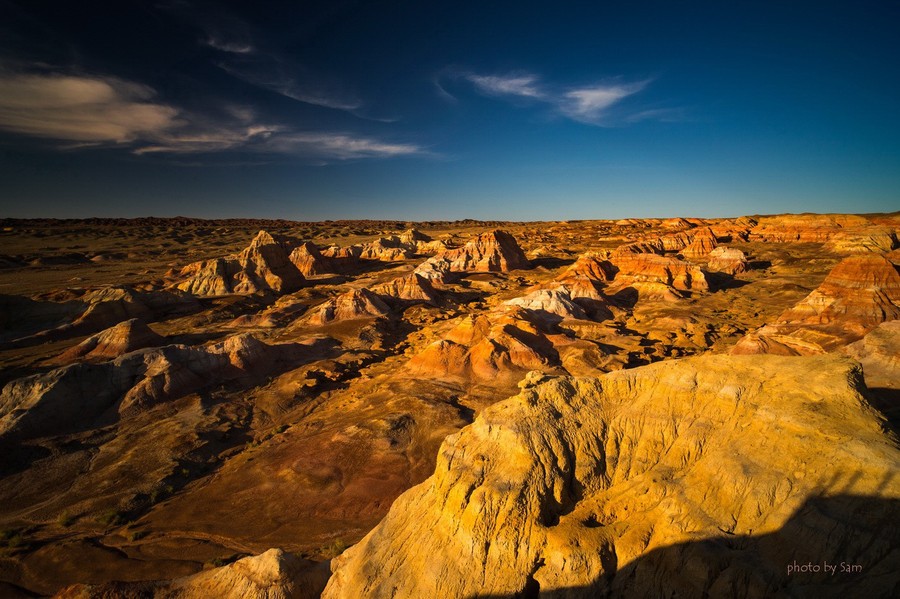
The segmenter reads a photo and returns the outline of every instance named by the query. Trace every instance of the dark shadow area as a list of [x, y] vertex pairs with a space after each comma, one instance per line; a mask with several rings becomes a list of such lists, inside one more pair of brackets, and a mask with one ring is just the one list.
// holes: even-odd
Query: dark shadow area
[[639, 298], [639, 294], [638, 290], [632, 287], [626, 287], [609, 297], [610, 303], [616, 306], [627, 309], [633, 309], [637, 303]]
[[4, 477], [24, 471], [33, 463], [39, 460], [50, 456], [52, 453], [49, 449], [41, 445], [33, 444], [26, 444], [10, 443], [5, 446], [0, 443], [0, 450], [3, 454], [3, 458], [0, 462], [0, 477]]
[[460, 403], [458, 395], [454, 395], [446, 400], [449, 405], [456, 409], [459, 416], [462, 420], [468, 424], [470, 424], [474, 421], [475, 411], [471, 408]]
[[760, 270], [769, 268], [773, 264], [768, 260], [754, 260], [748, 262], [748, 268], [752, 270]]
[[591, 320], [600, 322], [611, 319], [614, 316], [605, 303], [599, 300], [583, 297], [573, 298], [573, 302], [578, 305], [587, 313]]
[[717, 291], [741, 288], [749, 284], [751, 282], [737, 279], [732, 275], [725, 273], [712, 271], [714, 272], [706, 272], [705, 275], [711, 291]]
[[554, 589], [540, 589], [540, 567], [527, 575], [520, 591], [509, 595], [473, 595], [470, 599], [499, 599], [503, 597], [558, 599], [632, 598], [807, 597], [815, 599], [863, 597], [870, 599], [900, 597], [900, 503], [898, 499], [844, 494], [814, 497], [806, 501], [778, 531], [760, 535], [723, 535], [659, 548], [619, 567], [614, 552], [600, 559], [604, 572], [590, 584]]
[[226, 338], [233, 333], [223, 331], [209, 331], [211, 332], [178, 334], [167, 337], [168, 344], [176, 344], [193, 346], [206, 344], [211, 341], [215, 341]]
[[900, 439], [900, 389], [896, 389], [884, 387], [867, 387], [866, 396], [872, 406], [880, 412], [886, 419], [885, 428]]
[[550, 270], [554, 270], [565, 266], [569, 266], [576, 261], [574, 258], [566, 258], [568, 259], [553, 257], [542, 257], [529, 260], [534, 268], [542, 267]]
[[308, 277], [306, 280], [306, 287], [313, 287], [327, 285], [340, 285], [346, 283], [349, 279], [347, 276], [339, 274], [332, 274], [328, 275], [321, 275], [314, 277]]

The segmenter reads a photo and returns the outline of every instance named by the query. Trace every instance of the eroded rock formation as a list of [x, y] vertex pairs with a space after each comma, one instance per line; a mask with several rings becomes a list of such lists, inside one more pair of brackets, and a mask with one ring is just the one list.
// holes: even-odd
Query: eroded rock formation
[[[882, 420], [861, 395], [861, 373], [856, 363], [835, 357], [807, 358], [704, 356], [607, 374], [598, 379], [528, 378], [521, 394], [484, 410], [472, 425], [444, 441], [433, 477], [399, 497], [384, 520], [359, 543], [332, 562], [333, 575], [322, 597], [507, 597], [554, 593], [567, 597], [725, 596], [813, 595], [822, 590], [886, 598], [900, 579], [896, 519], [900, 490], [895, 474], [900, 450], [882, 431]], [[865, 564], [867, 577], [792, 576], [786, 566], [794, 561]]]
[[250, 294], [262, 291], [288, 292], [298, 289], [304, 281], [304, 277], [292, 261], [286, 244], [265, 231], [260, 231], [247, 247], [237, 256], [218, 258], [193, 263], [184, 267], [179, 274], [184, 280], [177, 283], [176, 288], [198, 296], [235, 294]]
[[707, 268], [709, 271], [720, 272], [732, 275], [739, 274], [748, 270], [749, 264], [745, 254], [740, 250], [723, 246], [718, 246], [708, 254]]
[[316, 310], [311, 317], [312, 321], [322, 324], [338, 320], [348, 320], [367, 317], [375, 317], [386, 316], [391, 310], [374, 292], [364, 289], [355, 289], [339, 295], [329, 300]]
[[463, 247], [441, 253], [439, 257], [449, 262], [449, 271], [456, 272], [482, 272], [486, 271], [505, 272], [512, 270], [530, 268], [530, 264], [513, 236], [506, 232], [498, 229], [480, 235], [469, 241]]
[[[780, 315], [776, 322], [766, 325], [738, 342], [732, 350], [734, 354], [775, 353], [802, 355], [829, 351], [857, 340], [881, 323], [900, 318], [900, 267], [886, 256], [868, 253], [848, 256], [834, 268], [821, 285], [800, 302]], [[896, 261], [896, 251], [889, 256]]]
[[139, 350], [100, 364], [80, 363], [13, 380], [0, 390], [0, 438], [29, 438], [57, 434], [93, 424], [99, 419], [111, 422], [203, 388], [218, 382], [261, 375], [282, 369], [296, 359], [303, 347], [296, 344], [269, 346], [247, 333], [207, 346], [193, 347], [181, 345], [171, 345], [159, 348]]
[[95, 361], [109, 360], [138, 349], [158, 346], [166, 344], [165, 338], [159, 335], [139, 319], [130, 319], [94, 335], [60, 355], [58, 361], [64, 363], [76, 360]]

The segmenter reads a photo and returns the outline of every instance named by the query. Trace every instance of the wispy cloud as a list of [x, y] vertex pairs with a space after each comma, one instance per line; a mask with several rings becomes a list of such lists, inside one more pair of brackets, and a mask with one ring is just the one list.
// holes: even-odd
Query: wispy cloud
[[254, 46], [247, 42], [243, 41], [227, 40], [215, 35], [210, 34], [209, 36], [201, 40], [201, 43], [216, 50], [223, 52], [243, 55], [254, 53], [256, 50]]
[[230, 151], [291, 155], [322, 160], [344, 160], [428, 154], [419, 144], [393, 142], [347, 132], [305, 131], [260, 119], [252, 109], [238, 105], [226, 105], [211, 113], [198, 114], [158, 101], [156, 91], [147, 86], [117, 78], [92, 75], [39, 73], [12, 73], [0, 71], [0, 130], [60, 142], [59, 148], [69, 150], [87, 147], [123, 147], [135, 154], [203, 154]]
[[304, 103], [350, 112], [360, 109], [364, 105], [358, 98], [338, 88], [340, 86], [326, 84], [307, 73], [299, 67], [288, 67], [275, 57], [264, 55], [251, 56], [238, 60], [220, 61], [215, 64], [229, 74], [247, 83]]
[[592, 124], [603, 124], [609, 117], [609, 110], [622, 100], [639, 92], [645, 88], [649, 81], [642, 81], [628, 84], [600, 84], [582, 88], [576, 88], [565, 92], [557, 101], [560, 110], [571, 119]]
[[324, 160], [350, 160], [370, 158], [385, 158], [426, 154], [426, 150], [417, 144], [403, 143], [393, 143], [342, 132], [299, 132], [286, 130], [276, 126], [256, 126], [236, 129], [223, 128], [198, 134], [178, 134], [161, 138], [157, 143], [137, 148], [134, 153], [139, 154], [165, 153], [170, 154], [186, 154], [207, 153], [233, 149], [249, 152], [269, 154], [282, 154]]
[[526, 74], [499, 76], [493, 75], [487, 76], [472, 74], [467, 74], [463, 76], [477, 87], [481, 91], [489, 95], [509, 95], [530, 98], [544, 98], [544, 93], [538, 89], [538, 78], [533, 75]]
[[652, 82], [648, 80], [625, 82], [619, 80], [599, 82], [581, 86], [562, 86], [545, 83], [538, 75], [520, 72], [486, 75], [455, 69], [448, 69], [436, 76], [434, 82], [439, 95], [447, 99], [458, 100], [441, 83], [442, 77], [454, 80], [463, 80], [469, 83], [481, 94], [500, 98], [533, 100], [551, 107], [554, 113], [575, 121], [598, 126], [615, 126], [633, 123], [643, 120], [662, 120], [675, 114], [672, 109], [645, 109], [634, 107], [627, 109], [621, 105], [624, 101], [644, 90]]
[[147, 136], [154, 136], [180, 125], [178, 109], [153, 101], [156, 92], [149, 87], [115, 78], [65, 75], [0, 73], [0, 129], [32, 136], [75, 142], [99, 142], [128, 143]]

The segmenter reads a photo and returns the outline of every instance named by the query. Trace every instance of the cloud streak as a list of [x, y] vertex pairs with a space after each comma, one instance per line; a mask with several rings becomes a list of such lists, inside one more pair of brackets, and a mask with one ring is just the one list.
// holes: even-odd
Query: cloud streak
[[482, 75], [469, 74], [465, 77], [478, 89], [485, 94], [498, 96], [507, 95], [529, 98], [544, 98], [544, 93], [537, 88], [538, 78], [533, 75], [482, 76]]
[[382, 158], [428, 154], [419, 144], [392, 142], [347, 132], [302, 131], [280, 124], [262, 122], [250, 108], [234, 105], [223, 106], [220, 115], [198, 115], [158, 101], [156, 91], [147, 86], [112, 77], [65, 74], [29, 74], [0, 72], [0, 130], [60, 142], [60, 149], [75, 149], [87, 147], [123, 147], [135, 154], [204, 154], [234, 151], [298, 156], [323, 160], [344, 160]]
[[177, 109], [153, 101], [155, 93], [151, 88], [119, 79], [82, 76], [30, 74], [0, 74], [0, 129], [31, 136], [75, 142], [99, 142], [128, 143], [148, 135], [152, 136], [180, 125]]
[[610, 116], [609, 112], [612, 107], [621, 101], [639, 92], [645, 88], [649, 81], [642, 81], [628, 84], [603, 84], [568, 90], [557, 101], [557, 105], [562, 113], [574, 120], [591, 124], [603, 124]]
[[[485, 75], [464, 71], [451, 71], [447, 76], [469, 82], [480, 94], [492, 97], [535, 101], [551, 107], [554, 113], [574, 121], [597, 126], [617, 126], [645, 120], [662, 119], [664, 115], [671, 117], [673, 111], [669, 109], [646, 110], [622, 108], [622, 103], [645, 89], [652, 81], [646, 80], [625, 83], [620, 81], [602, 82], [584, 86], [570, 87], [555, 86], [544, 83], [538, 75], [520, 72], [516, 73]], [[441, 84], [439, 76], [434, 82], [440, 96], [456, 100]]]
[[210, 35], [201, 41], [203, 44], [218, 51], [223, 52], [243, 55], [247, 54], [251, 54], [256, 51], [255, 47], [250, 43], [238, 41], [229, 41], [214, 35]]
[[298, 68], [289, 69], [281, 65], [279, 61], [271, 57], [254, 56], [237, 60], [216, 62], [216, 66], [232, 76], [249, 84], [304, 103], [352, 113], [362, 107], [363, 103], [357, 98], [348, 94], [332, 89], [308, 76], [302, 78], [303, 70]]

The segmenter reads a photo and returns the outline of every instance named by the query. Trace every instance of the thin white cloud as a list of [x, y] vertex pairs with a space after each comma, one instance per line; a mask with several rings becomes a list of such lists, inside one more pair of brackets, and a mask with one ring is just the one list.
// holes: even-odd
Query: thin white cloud
[[228, 151], [291, 155], [324, 160], [344, 160], [415, 155], [429, 153], [417, 144], [391, 142], [346, 132], [299, 131], [286, 126], [260, 121], [254, 111], [246, 106], [226, 105], [216, 114], [196, 114], [156, 101], [156, 92], [150, 87], [112, 77], [52, 74], [23, 74], [0, 72], [0, 130], [60, 142], [60, 149], [72, 150], [89, 147], [125, 146], [135, 154], [204, 154]]
[[622, 100], [644, 89], [649, 82], [643, 81], [629, 84], [600, 84], [588, 87], [572, 89], [566, 92], [557, 100], [560, 110], [567, 116], [575, 120], [593, 124], [602, 124], [608, 117], [609, 109]]
[[649, 80], [625, 83], [621, 82], [604, 82], [578, 87], [563, 87], [546, 84], [537, 75], [526, 73], [516, 73], [485, 75], [454, 69], [446, 69], [433, 80], [438, 93], [443, 98], [456, 101], [456, 97], [450, 94], [440, 82], [441, 76], [453, 79], [462, 79], [471, 83], [479, 93], [494, 97], [531, 99], [551, 107], [553, 112], [575, 121], [598, 126], [614, 126], [648, 120], [660, 120], [671, 117], [674, 111], [669, 109], [640, 110], [636, 109], [628, 110], [621, 108], [620, 103], [645, 89], [650, 84]]
[[302, 69], [290, 69], [294, 73], [288, 74], [288, 70], [272, 57], [258, 57], [229, 62], [221, 61], [215, 65], [234, 77], [254, 86], [262, 88], [292, 99], [305, 103], [353, 113], [364, 105], [358, 98], [317, 81], [311, 76], [301, 77]]
[[214, 35], [210, 35], [201, 41], [203, 44], [216, 50], [223, 52], [237, 54], [250, 54], [256, 51], [255, 47], [250, 43], [239, 41], [228, 41]]
[[100, 142], [127, 143], [149, 135], [155, 135], [180, 125], [176, 108], [152, 101], [155, 94], [152, 88], [114, 78], [62, 75], [0, 73], [0, 129], [32, 136], [74, 142]]
[[538, 79], [536, 76], [527, 74], [498, 76], [494, 75], [483, 76], [483, 75], [468, 74], [463, 76], [472, 83], [481, 91], [489, 95], [509, 95], [530, 98], [543, 98], [544, 95], [537, 86]]
[[269, 145], [271, 151], [278, 151], [287, 153], [304, 152], [335, 159], [344, 160], [364, 158], [378, 158], [413, 155], [426, 153], [422, 147], [416, 144], [402, 143], [390, 143], [374, 139], [356, 136], [344, 133], [293, 133], [274, 137]]
[[262, 154], [281, 154], [328, 160], [349, 160], [371, 158], [385, 158], [426, 154], [425, 150], [417, 144], [401, 143], [392, 143], [342, 132], [296, 132], [270, 126], [259, 126], [241, 129], [222, 129], [196, 134], [177, 135], [162, 139], [156, 143], [135, 149], [136, 154], [164, 153], [169, 154], [186, 154], [207, 153], [233, 149]]

